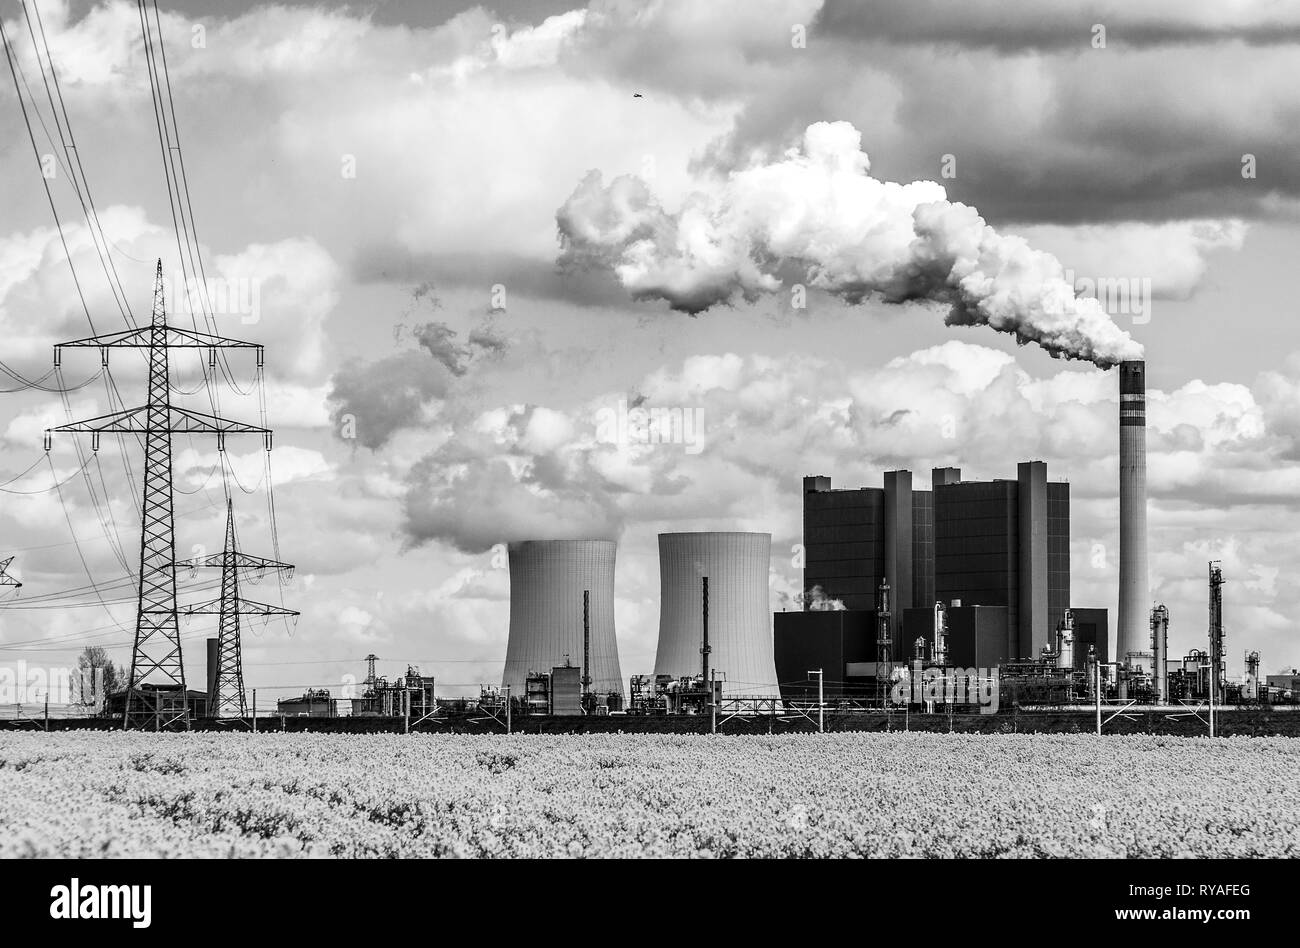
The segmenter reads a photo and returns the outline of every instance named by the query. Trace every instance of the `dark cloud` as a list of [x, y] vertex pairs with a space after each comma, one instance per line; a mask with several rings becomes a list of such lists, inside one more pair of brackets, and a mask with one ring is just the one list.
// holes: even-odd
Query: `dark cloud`
[[582, 306], [625, 308], [629, 306], [625, 293], [612, 276], [601, 270], [563, 269], [552, 262], [519, 255], [468, 253], [415, 254], [394, 245], [371, 245], [361, 249], [354, 259], [352, 276], [359, 282], [415, 283], [425, 281], [444, 287], [482, 290], [483, 313], [491, 312], [493, 288], [499, 285], [506, 290], [507, 311], [512, 297], [562, 301]]
[[447, 396], [451, 379], [447, 370], [431, 360], [425, 352], [407, 351], [372, 362], [355, 359], [344, 364], [334, 375], [329, 396], [335, 434], [345, 439], [352, 437], [363, 446], [375, 450], [381, 447], [399, 430], [417, 423], [422, 416], [426, 403]]
[[555, 477], [554, 462], [543, 457], [532, 471], [518, 476], [505, 457], [475, 457], [458, 473], [448, 473], [447, 456], [437, 451], [417, 463], [409, 474], [403, 506], [405, 517], [404, 529], [409, 546], [419, 546], [436, 539], [464, 552], [484, 552], [495, 545], [519, 539], [617, 539], [624, 518], [610, 501], [606, 489], [595, 489], [588, 477]]
[[1300, 17], [1277, 4], [1254, 16], [1248, 16], [1249, 10], [1224, 8], [1232, 13], [1219, 20], [1218, 2], [1150, 3], [1136, 4], [1113, 0], [1078, 3], [1073, 0], [1038, 0], [1032, 6], [1012, 0], [909, 0], [905, 3], [863, 3], [852, 0], [827, 0], [815, 22], [816, 32], [827, 37], [864, 39], [905, 44], [947, 44], [970, 48], [992, 48], [1004, 52], [1035, 51], [1091, 48], [1093, 24], [1105, 25], [1107, 44], [1141, 47], [1235, 41], [1259, 45], [1293, 44], [1300, 41]]

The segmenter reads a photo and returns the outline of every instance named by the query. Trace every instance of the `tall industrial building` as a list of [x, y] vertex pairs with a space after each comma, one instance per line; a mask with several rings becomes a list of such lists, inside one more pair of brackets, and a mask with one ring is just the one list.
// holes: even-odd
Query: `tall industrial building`
[[1007, 609], [1005, 659], [1036, 658], [1052, 638], [1070, 603], [1069, 483], [1049, 482], [1044, 461], [1021, 462], [1014, 480], [962, 481], [960, 468], [934, 468], [929, 491], [913, 490], [910, 471], [886, 472], [883, 487], [832, 491], [830, 477], [804, 477], [805, 590], [820, 586], [828, 597], [841, 600], [848, 610], [874, 610], [880, 579], [890, 582], [894, 660], [911, 653], [911, 640], [902, 627], [907, 611], [913, 608], [930, 610], [935, 602]]
[[678, 678], [701, 674], [707, 663], [702, 653], [704, 604], [702, 579], [708, 577], [708, 667], [726, 677], [722, 693], [779, 697], [773, 650], [772, 617], [769, 607], [770, 534], [737, 532], [662, 533], [659, 537], [661, 585], [661, 612], [655, 674]]
[[934, 572], [934, 509], [930, 492], [913, 490], [911, 471], [885, 472], [883, 488], [833, 489], [830, 476], [804, 477], [804, 591], [820, 586], [828, 598], [842, 601], [848, 610], [876, 610], [879, 585], [883, 579], [890, 585], [892, 633], [895, 639], [900, 635], [903, 611], [915, 605], [932, 605], [935, 597]]
[[567, 662], [580, 667], [584, 661], [583, 592], [589, 591], [591, 690], [596, 693], [624, 693], [617, 649], [614, 616], [614, 587], [616, 543], [605, 540], [533, 540], [510, 543], [508, 549], [511, 592], [509, 634], [503, 683], [517, 696], [524, 696], [526, 677], [531, 672], [546, 672]]
[[1069, 484], [1049, 481], [1044, 461], [1019, 463], [1016, 480], [961, 481], [951, 468], [936, 473], [934, 490], [935, 522], [935, 586], [937, 598], [946, 603], [957, 601], [970, 606], [1002, 606], [1008, 608], [1008, 659], [1034, 659], [1050, 641], [1070, 602], [1069, 535]]
[[1127, 663], [1129, 654], [1149, 652], [1149, 635], [1148, 618], [1150, 609], [1147, 544], [1145, 405], [1145, 362], [1127, 361], [1119, 365], [1119, 408], [1120, 440], [1119, 449], [1120, 551], [1116, 662]]

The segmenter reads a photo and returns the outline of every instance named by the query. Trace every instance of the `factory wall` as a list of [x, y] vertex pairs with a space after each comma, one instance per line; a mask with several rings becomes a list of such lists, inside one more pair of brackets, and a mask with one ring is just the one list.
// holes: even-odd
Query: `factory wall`
[[911, 472], [903, 470], [885, 472], [884, 477], [885, 509], [885, 578], [890, 588], [890, 638], [895, 640], [901, 633], [903, 612], [913, 606], [913, 496]]
[[771, 535], [759, 533], [705, 532], [660, 534], [659, 539], [661, 586], [661, 618], [654, 674], [666, 674], [676, 678], [702, 673], [702, 577], [709, 577], [709, 634], [711, 667], [725, 676], [724, 694], [779, 696], [774, 660], [768, 577], [770, 567]]
[[1048, 521], [1047, 550], [1048, 616], [1047, 634], [1054, 643], [1055, 630], [1063, 620], [1071, 600], [1070, 515], [1070, 501], [1069, 484], [1064, 482], [1048, 482], [1047, 487], [1047, 513]]
[[1017, 485], [1015, 481], [996, 480], [984, 482], [966, 482], [941, 486], [935, 490], [935, 581], [937, 598], [947, 604], [959, 599], [964, 606], [979, 605], [1007, 608], [1009, 641], [1003, 647], [1004, 652], [1013, 654], [1019, 651], [1019, 546]]
[[[905, 608], [934, 602], [934, 526], [933, 499], [930, 492], [912, 489], [910, 471], [886, 472], [884, 488], [833, 489], [830, 476], [804, 477], [804, 543], [805, 549], [804, 590], [820, 586], [828, 597], [841, 600], [848, 610], [876, 610], [879, 582], [886, 577], [891, 585], [891, 612], [900, 616]], [[901, 629], [901, 619], [894, 619], [894, 631]]]
[[1012, 625], [1010, 608], [1000, 606], [963, 606], [948, 609], [948, 642], [949, 664], [958, 667], [992, 668], [1010, 659], [1007, 653]]
[[911, 606], [918, 608], [932, 608], [935, 599], [934, 556], [934, 515], [933, 492], [914, 490], [912, 494], [913, 592]]
[[1046, 464], [1040, 461], [1019, 463], [1017, 474], [1017, 503], [1018, 555], [1019, 563], [1017, 579], [1018, 604], [1017, 619], [1017, 640], [1013, 654], [1027, 658], [1036, 657], [1048, 640], [1048, 509]]
[[616, 543], [605, 540], [533, 540], [510, 543], [508, 549], [510, 573], [510, 621], [505, 670], [502, 681], [515, 695], [524, 696], [526, 676], [531, 672], [546, 672], [569, 661], [577, 667], [583, 663], [583, 590], [590, 590], [591, 658], [592, 691], [625, 694], [619, 662], [614, 619], [614, 586]]
[[804, 544], [805, 548], [804, 589], [808, 591], [819, 585], [831, 598], [840, 599], [849, 610], [875, 609], [877, 588], [885, 570], [884, 492], [880, 489], [832, 490], [830, 477], [804, 478]]
[[915, 651], [915, 643], [918, 638], [925, 640], [927, 661], [932, 652], [934, 640], [934, 609], [916, 607], [905, 611], [902, 633], [896, 641], [894, 653], [899, 661], [912, 662]]
[[827, 611], [781, 612], [774, 614], [774, 651], [776, 672], [783, 700], [817, 700], [817, 680], [808, 678], [807, 671], [819, 668], [824, 670], [825, 697], [829, 700], [845, 696], [862, 696], [866, 684], [847, 681], [847, 664], [874, 661], [875, 624], [876, 614], [872, 609]]
[[1086, 608], [1072, 607], [1076, 668], [1084, 670], [1089, 645], [1094, 646], [1098, 661], [1104, 665], [1112, 660], [1109, 644], [1109, 610], [1102, 608]]
[[1278, 688], [1294, 692], [1300, 692], [1300, 671], [1293, 670], [1289, 673], [1272, 675], [1266, 675], [1266, 683], [1269, 688]]

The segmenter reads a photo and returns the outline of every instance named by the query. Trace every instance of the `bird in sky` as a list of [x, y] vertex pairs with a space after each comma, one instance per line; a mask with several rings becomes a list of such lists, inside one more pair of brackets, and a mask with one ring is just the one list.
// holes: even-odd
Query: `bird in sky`
[[633, 97], [638, 98], [639, 98], [643, 97], [641, 93], [633, 93]]

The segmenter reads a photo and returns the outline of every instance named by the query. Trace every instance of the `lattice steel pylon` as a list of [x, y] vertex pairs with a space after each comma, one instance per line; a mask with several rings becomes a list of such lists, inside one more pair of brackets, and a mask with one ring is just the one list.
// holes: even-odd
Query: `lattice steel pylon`
[[263, 346], [172, 326], [166, 320], [161, 258], [157, 265], [150, 325], [56, 344], [53, 364], [60, 366], [62, 348], [100, 348], [102, 365], [107, 367], [111, 348], [147, 349], [149, 370], [148, 400], [145, 405], [45, 430], [45, 449], [50, 450], [52, 432], [91, 432], [93, 449], [97, 451], [101, 433], [133, 434], [144, 437], [145, 461], [137, 619], [130, 671], [123, 709], [123, 727], [142, 726], [165, 727], [179, 721], [190, 726], [176, 599], [171, 434], [217, 434], [219, 451], [224, 451], [226, 433], [257, 433], [263, 435], [266, 451], [271, 449], [271, 430], [174, 406], [170, 401], [169, 351], [174, 348], [209, 349], [209, 366], [216, 366], [216, 348], [255, 348], [259, 368], [263, 363]]
[[8, 573], [8, 568], [13, 561], [15, 557], [11, 556], [0, 562], [0, 587], [8, 586], [16, 588], [21, 588], [22, 584], [19, 580]]
[[292, 573], [293, 565], [241, 552], [238, 548], [232, 502], [228, 500], [225, 542], [222, 552], [189, 561], [192, 568], [217, 567], [221, 569], [221, 595], [219, 599], [183, 607], [182, 615], [215, 614], [219, 615], [218, 650], [218, 666], [214, 694], [209, 697], [211, 716], [219, 718], [243, 718], [248, 715], [242, 671], [241, 615], [300, 615], [296, 611], [243, 599], [239, 591], [240, 570], [277, 571]]

